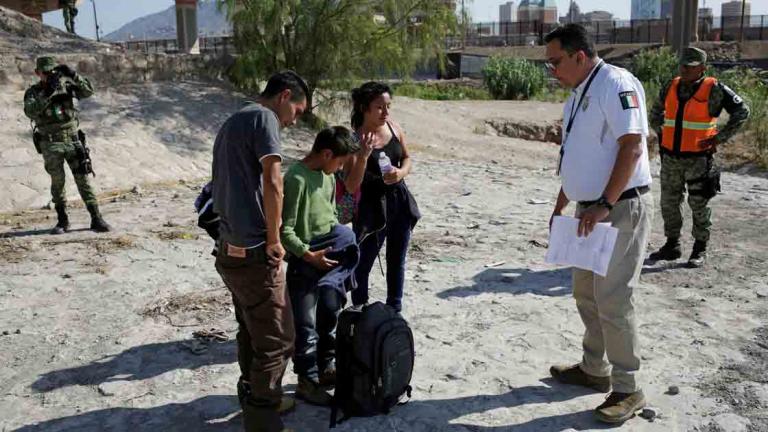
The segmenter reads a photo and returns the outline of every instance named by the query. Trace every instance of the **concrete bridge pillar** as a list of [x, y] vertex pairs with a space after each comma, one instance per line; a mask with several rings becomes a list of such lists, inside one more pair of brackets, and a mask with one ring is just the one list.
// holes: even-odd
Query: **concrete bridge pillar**
[[175, 0], [176, 5], [177, 31], [177, 39], [179, 50], [181, 53], [195, 54], [200, 54], [197, 18], [197, 0]]
[[698, 0], [673, 0], [672, 33], [672, 48], [678, 54], [692, 42], [698, 41]]

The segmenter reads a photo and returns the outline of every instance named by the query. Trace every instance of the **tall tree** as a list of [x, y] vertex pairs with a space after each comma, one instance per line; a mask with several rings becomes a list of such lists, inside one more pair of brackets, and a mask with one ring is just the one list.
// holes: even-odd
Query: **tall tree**
[[[225, 8], [234, 28], [236, 45], [240, 54], [235, 67], [235, 75], [242, 82], [255, 82], [280, 69], [292, 69], [304, 77], [313, 94], [322, 79], [343, 79], [390, 72], [405, 75], [413, 71], [418, 62], [427, 56], [436, 55], [442, 61], [445, 36], [456, 29], [455, 1], [442, 0], [219, 0], [221, 6]], [[311, 108], [312, 94], [308, 96]]]

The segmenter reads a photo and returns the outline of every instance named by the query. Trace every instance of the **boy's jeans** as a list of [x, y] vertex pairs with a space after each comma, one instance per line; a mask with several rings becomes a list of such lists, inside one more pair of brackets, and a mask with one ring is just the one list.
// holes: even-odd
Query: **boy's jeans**
[[335, 365], [335, 338], [338, 319], [343, 303], [339, 291], [327, 288], [317, 289], [317, 280], [309, 279], [299, 273], [296, 265], [289, 264], [287, 275], [288, 289], [293, 309], [296, 330], [295, 351], [293, 360], [295, 373], [300, 376], [305, 377], [315, 382], [319, 382], [319, 373]]

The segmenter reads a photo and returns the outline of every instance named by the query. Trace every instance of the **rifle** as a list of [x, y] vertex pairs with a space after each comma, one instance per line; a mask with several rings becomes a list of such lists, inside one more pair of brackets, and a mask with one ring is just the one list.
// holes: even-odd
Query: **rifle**
[[32, 133], [33, 143], [36, 150], [38, 154], [42, 154], [41, 144], [42, 138], [41, 134], [38, 132], [37, 127], [32, 120], [31, 122], [30, 120], [30, 126], [32, 129]]
[[85, 174], [83, 175], [91, 174], [95, 177], [96, 175], [93, 169], [93, 165], [90, 156], [90, 151], [86, 143], [86, 135], [82, 130], [78, 130], [77, 135], [80, 143], [76, 147], [77, 154], [79, 161], [78, 174]]

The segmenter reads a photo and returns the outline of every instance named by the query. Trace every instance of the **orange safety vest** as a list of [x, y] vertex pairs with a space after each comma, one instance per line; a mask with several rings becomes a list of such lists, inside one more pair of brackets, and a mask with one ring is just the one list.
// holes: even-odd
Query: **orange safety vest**
[[[682, 116], [679, 126], [677, 120], [679, 105], [677, 92], [681, 77], [676, 77], [672, 82], [666, 96], [665, 103], [665, 115], [661, 145], [663, 149], [676, 154], [685, 153], [699, 153], [711, 151], [700, 149], [697, 142], [717, 135], [717, 117], [712, 117], [709, 112], [708, 105], [709, 96], [713, 87], [718, 81], [710, 76], [705, 78], [694, 95], [684, 103]], [[682, 127], [682, 132], [678, 135], [680, 139], [676, 140], [676, 126]]]

